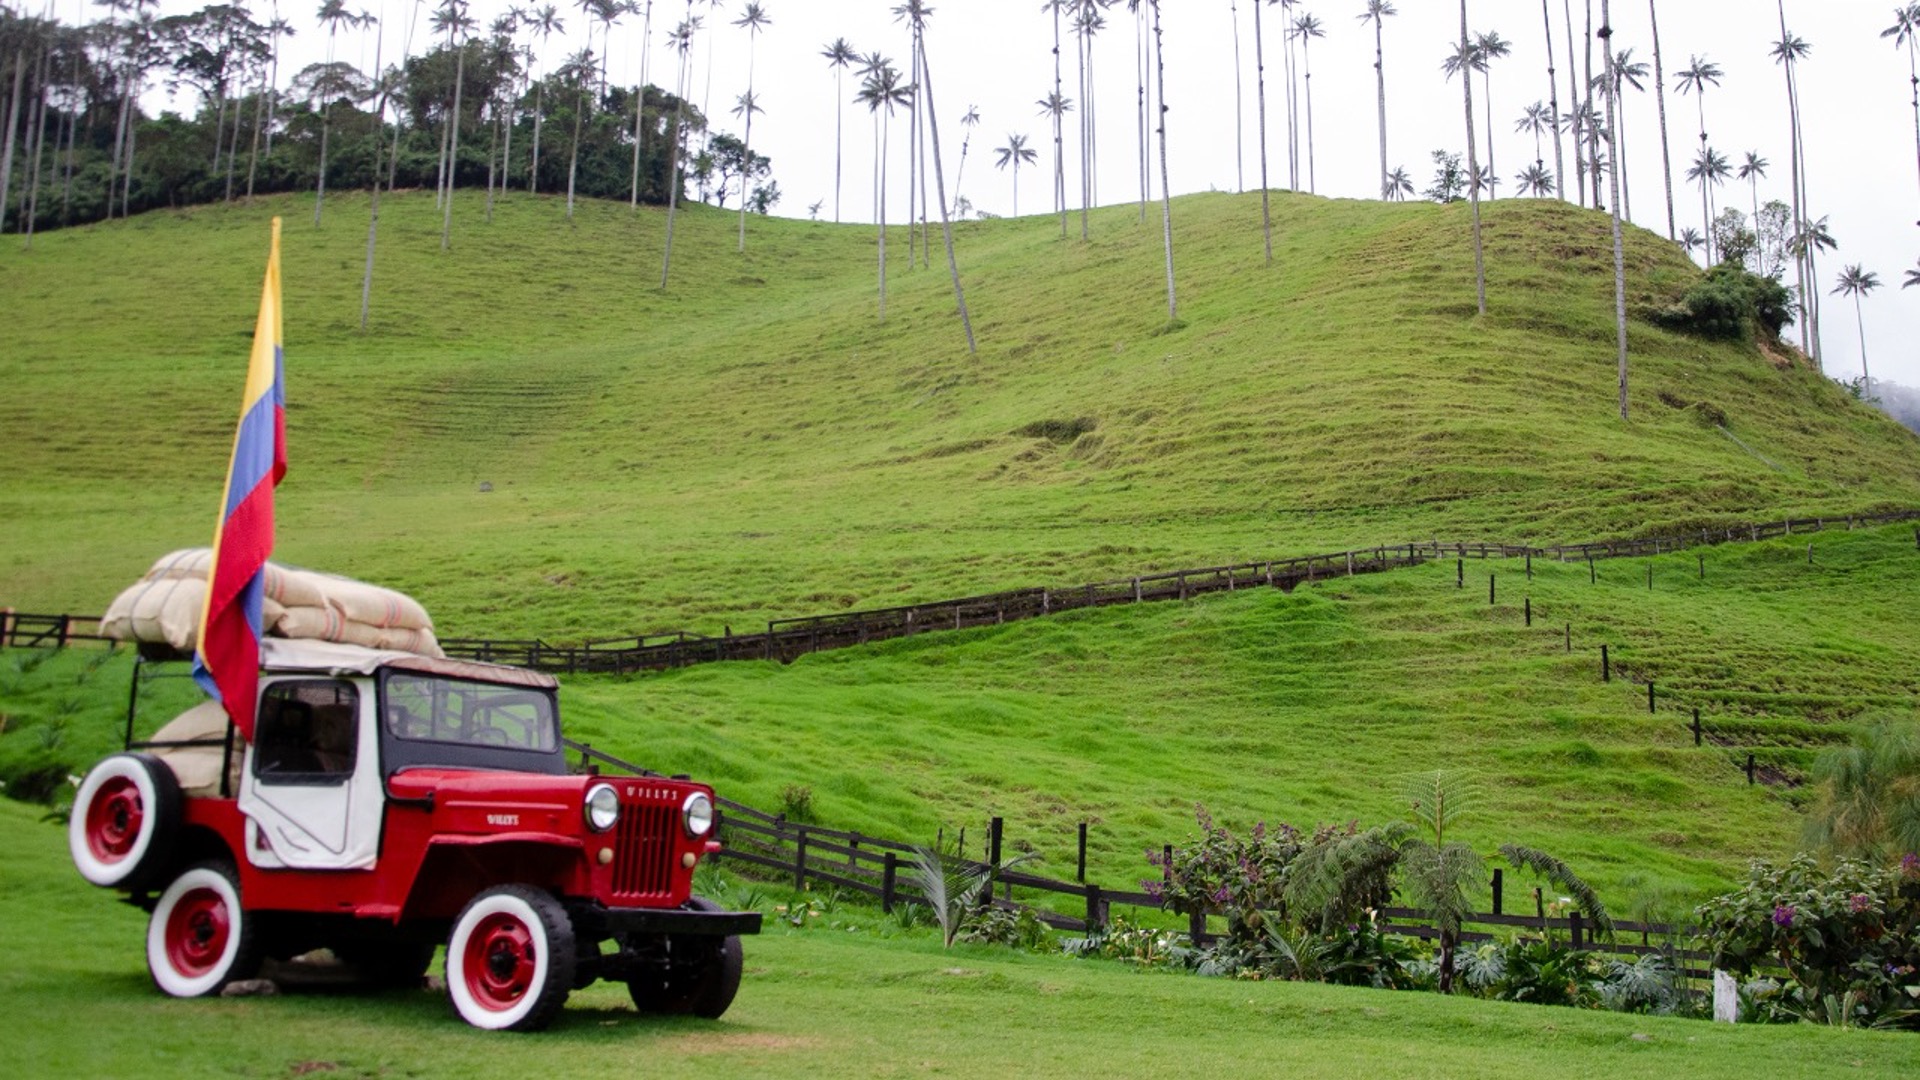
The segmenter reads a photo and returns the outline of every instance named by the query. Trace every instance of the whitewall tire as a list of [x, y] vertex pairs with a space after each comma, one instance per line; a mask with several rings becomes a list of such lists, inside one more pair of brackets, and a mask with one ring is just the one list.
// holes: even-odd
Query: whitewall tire
[[481, 893], [462, 911], [451, 934], [446, 959], [446, 983], [455, 1012], [473, 1026], [493, 1030], [533, 1031], [549, 1025], [566, 1001], [574, 977], [576, 946], [570, 919], [557, 900], [543, 891], [525, 886], [500, 886]]
[[70, 854], [81, 876], [94, 885], [133, 890], [153, 884], [167, 868], [182, 812], [181, 791], [170, 767], [148, 755], [126, 753], [105, 758], [88, 773], [76, 794], [69, 822]]
[[223, 862], [197, 864], [176, 877], [163, 892], [150, 917], [147, 938], [148, 968], [157, 987], [173, 997], [198, 997], [216, 994], [231, 981], [251, 977], [260, 963], [252, 917], [242, 906], [234, 870]]

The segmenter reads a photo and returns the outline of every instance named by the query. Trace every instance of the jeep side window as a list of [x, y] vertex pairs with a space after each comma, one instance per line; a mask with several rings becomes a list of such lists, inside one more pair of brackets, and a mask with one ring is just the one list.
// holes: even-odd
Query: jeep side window
[[440, 677], [393, 672], [384, 681], [385, 701], [384, 722], [389, 734], [405, 740], [482, 747], [498, 747], [549, 753], [559, 744], [551, 697], [519, 688]]
[[320, 679], [283, 680], [269, 685], [262, 695], [255, 730], [254, 775], [265, 782], [341, 783], [353, 773], [357, 757], [358, 693], [351, 682]]

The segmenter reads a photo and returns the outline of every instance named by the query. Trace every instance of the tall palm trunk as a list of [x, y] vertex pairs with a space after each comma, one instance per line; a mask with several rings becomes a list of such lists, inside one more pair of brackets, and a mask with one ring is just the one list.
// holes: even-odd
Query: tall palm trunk
[[[651, 0], [647, 1], [643, 17], [641, 57], [641, 70], [635, 98], [634, 126], [632, 131], [633, 147], [631, 175], [630, 207], [638, 208], [639, 176], [643, 143], [643, 122], [650, 53]], [[511, 140], [511, 110], [509, 110], [508, 145], [510, 150]]]
[[[123, 220], [130, 216], [130, 199], [137, 145], [137, 128], [137, 115], [129, 121], [126, 133], [125, 169], [122, 177], [121, 198], [121, 216]], [[111, 218], [111, 185], [109, 185], [108, 211]], [[136, 94], [139, 80], [135, 79]]]
[[[1237, 4], [1230, 1], [1233, 32], [1235, 69], [1235, 97], [1236, 171], [1237, 191], [1244, 193], [1244, 139], [1242, 54], [1237, 13]], [[1258, 10], [1262, 0], [1253, 0], [1257, 18]]]
[[[1492, 118], [1492, 100], [1490, 86], [1490, 71], [1493, 57], [1487, 57], [1487, 69], [1483, 74], [1483, 89], [1486, 97], [1484, 108], [1486, 118], [1488, 167], [1486, 171], [1486, 186], [1490, 197], [1497, 195], [1497, 168], [1494, 161], [1494, 140]], [[1470, 79], [1470, 73], [1465, 76]]]
[[[1586, 34], [1584, 44], [1584, 78], [1587, 89], [1583, 104], [1583, 112], [1591, 117], [1594, 113], [1592, 100], [1594, 84], [1592, 59], [1593, 47], [1592, 0], [1586, 0]], [[1600, 202], [1601, 181], [1600, 140], [1601, 132], [1589, 131], [1587, 139], [1590, 171], [1594, 203], [1597, 209]], [[1611, 171], [1617, 163], [1608, 161], [1608, 167]], [[1612, 132], [1604, 132], [1610, 139]]]
[[944, 181], [944, 174], [937, 125], [937, 113], [931, 83], [931, 76], [924, 45], [924, 29], [916, 25], [915, 34], [915, 49], [921, 80], [926, 98], [925, 112], [930, 128], [937, 196], [942, 209], [943, 235], [956, 302], [970, 354], [975, 354], [977, 350], [961, 280], [958, 270]]
[[[381, 150], [384, 140], [385, 111], [388, 101], [388, 83], [383, 77], [380, 81], [381, 90], [375, 115], [375, 156], [373, 164], [370, 203], [369, 227], [363, 276], [360, 317], [360, 329], [363, 334], [368, 326], [371, 284], [373, 276], [380, 205]], [[376, 34], [375, 73], [379, 78], [384, 38], [384, 19], [382, 19]], [[396, 121], [394, 139], [390, 156], [397, 157], [399, 128]], [[410, 30], [405, 51], [410, 54]]]
[[320, 225], [324, 200], [330, 129], [330, 118], [333, 102], [329, 99], [322, 103], [322, 134], [317, 174], [316, 197], [314, 212], [314, 223], [316, 227]]
[[1375, 16], [1376, 36], [1376, 55], [1375, 64], [1377, 88], [1378, 128], [1380, 158], [1379, 163], [1379, 176], [1381, 188], [1381, 198], [1389, 198], [1386, 96], [1384, 76], [1383, 27], [1384, 17]]
[[1611, 230], [1613, 254], [1618, 361], [1618, 406], [1622, 421], [1628, 420], [1628, 365], [1622, 217], [1621, 176], [1623, 170], [1619, 166], [1619, 148], [1616, 53], [1611, 44], [1610, 0], [1602, 0], [1602, 26], [1600, 31], [1606, 62], [1605, 76], [1610, 89], [1607, 95], [1607, 125], [1611, 156], [1616, 164], [1610, 173], [1611, 197]]
[[484, 219], [487, 224], [492, 223], [495, 198], [496, 166], [498, 159], [500, 136], [500, 116], [495, 102], [489, 101], [484, 110], [489, 119], [490, 145], [489, 143], [487, 174], [487, 192]]
[[[1793, 61], [1787, 57], [1783, 62], [1789, 106], [1790, 182], [1794, 231], [1796, 235], [1805, 232], [1805, 215], [1801, 178], [1797, 88], [1793, 76]], [[1802, 352], [1811, 356], [1810, 326], [1812, 319], [1812, 303], [1808, 287], [1808, 252], [1805, 243], [1795, 244], [1796, 281], [1801, 310], [1800, 333]], [[1788, 31], [1784, 16], [1784, 0], [1780, 0], [1778, 8], [1782, 44], [1788, 40]]]
[[[679, 187], [678, 165], [687, 86], [687, 60], [690, 49], [690, 41], [681, 44], [680, 70], [676, 85], [676, 105], [673, 129], [670, 134], [669, 163], [667, 182], [669, 189], [669, 202], [660, 289], [665, 290], [668, 284]], [[687, 0], [686, 24], [690, 25], [692, 20], [692, 0]]]
[[1569, 95], [1568, 104], [1573, 111], [1570, 131], [1575, 157], [1577, 204], [1583, 207], [1587, 206], [1587, 170], [1585, 166], [1585, 144], [1584, 140], [1585, 112], [1582, 107], [1578, 84], [1578, 66], [1575, 60], [1573, 24], [1571, 17], [1571, 0], [1563, 0], [1563, 15], [1566, 31]]
[[243, 118], [240, 108], [240, 102], [236, 99], [234, 106], [234, 121], [228, 147], [224, 197], [223, 201], [228, 203], [232, 201], [237, 168], [237, 152], [239, 139], [243, 124]]
[[1566, 186], [1564, 180], [1564, 160], [1561, 133], [1562, 116], [1557, 91], [1557, 74], [1554, 60], [1551, 18], [1548, 0], [1542, 0], [1542, 7], [1548, 63], [1549, 91], [1549, 104], [1553, 125], [1555, 148], [1555, 175], [1557, 195], [1564, 201], [1566, 197]]
[[26, 63], [25, 47], [17, 48], [14, 60], [12, 87], [10, 92], [4, 145], [0, 147], [0, 231], [4, 230], [6, 209], [8, 204], [8, 195], [13, 169], [14, 151]]
[[[1144, 224], [1151, 185], [1148, 158], [1146, 70], [1144, 9], [1135, 8], [1136, 109], [1138, 144], [1138, 162], [1140, 190], [1139, 221]], [[1236, 84], [1236, 97], [1239, 90]]]
[[567, 191], [567, 217], [570, 222], [574, 214], [578, 155], [584, 118], [589, 102], [588, 85], [591, 80], [589, 72], [582, 72], [582, 84], [577, 98], [573, 133], [569, 157]]
[[[1064, 162], [1064, 115], [1060, 108], [1056, 107], [1051, 110], [1053, 114], [1054, 138], [1054, 182], [1056, 209], [1060, 216], [1060, 238], [1066, 240], [1068, 227]], [[1061, 7], [1067, 0], [1053, 0], [1049, 5], [1052, 11], [1054, 35], [1053, 53], [1055, 72], [1055, 84], [1054, 101], [1056, 105], [1063, 100], [1061, 96], [1062, 85], [1061, 34], [1060, 23]]]
[[[1261, 196], [1265, 261], [1271, 265], [1272, 253], [1270, 214], [1270, 186], [1268, 172], [1267, 128], [1264, 89], [1264, 42], [1261, 12], [1263, 0], [1254, 0], [1253, 8], [1254, 12], [1256, 56], [1256, 92]], [[1164, 111], [1161, 120], [1164, 126]]]
[[878, 301], [878, 316], [880, 323], [885, 321], [887, 292], [886, 248], [887, 241], [886, 188], [888, 173], [888, 150], [890, 131], [890, 109], [886, 115], [881, 117], [881, 138], [877, 159], [879, 163], [879, 211], [877, 215]]
[[1309, 182], [1308, 189], [1310, 194], [1317, 193], [1317, 183], [1314, 150], [1314, 128], [1310, 56], [1310, 43], [1303, 34], [1301, 43], [1302, 61], [1304, 73], [1307, 143], [1307, 157]]
[[1664, 187], [1670, 241], [1677, 238], [1673, 193], [1667, 112], [1664, 90], [1664, 65], [1657, 20], [1657, 0], [1649, 0], [1649, 12], [1652, 25], [1652, 43], [1655, 67], [1656, 95], [1660, 128]]
[[250, 203], [253, 197], [262, 136], [267, 90], [265, 83], [266, 75], [262, 72], [262, 87], [256, 94], [256, 103], [253, 128], [250, 144], [249, 165], [246, 182], [246, 200]]
[[[1478, 166], [1471, 92], [1471, 66], [1463, 63], [1461, 69], [1468, 154], [1469, 183], [1478, 311], [1483, 317], [1487, 312], [1484, 258], [1482, 243], [1479, 185], [1472, 182], [1472, 178], [1478, 174]], [[1463, 61], [1470, 45], [1468, 25], [1467, 0], [1460, 0], [1460, 47]]]
[[1853, 294], [1856, 302], [1856, 321], [1858, 330], [1862, 369], [1863, 389], [1863, 396], [1868, 402], [1872, 401], [1870, 372], [1868, 366], [1867, 350], [1864, 334], [1864, 324], [1861, 303], [1861, 291], [1857, 290]]
[[449, 118], [450, 139], [446, 175], [446, 194], [443, 206], [443, 229], [441, 239], [441, 248], [446, 251], [450, 246], [450, 231], [452, 208], [452, 198], [457, 177], [457, 159], [464, 75], [464, 59], [467, 49], [464, 41], [459, 44], [456, 56], [456, 79], [452, 111]]
[[1287, 122], [1288, 190], [1295, 191], [1299, 190], [1298, 177], [1297, 108], [1296, 104], [1297, 86], [1293, 62], [1292, 42], [1285, 32], [1285, 19], [1283, 11], [1283, 44], [1282, 59], [1284, 87], [1283, 109]]
[[46, 112], [48, 101], [48, 74], [50, 59], [50, 44], [43, 44], [37, 75], [37, 91], [30, 131], [30, 146], [23, 226], [25, 247], [30, 249], [38, 217], [38, 203], [45, 143]]
[[1164, 247], [1169, 323], [1177, 321], [1177, 307], [1175, 286], [1174, 257], [1167, 147], [1167, 119], [1168, 107], [1165, 101], [1165, 75], [1163, 31], [1161, 25], [1160, 0], [1149, 0], [1152, 6], [1156, 72], [1156, 96], [1158, 100], [1158, 127], [1163, 219], [1163, 243]]
[[837, 224], [841, 221], [842, 162], [842, 149], [845, 105], [843, 77], [845, 65], [837, 65], [835, 74], [836, 96], [836, 149], [834, 219]]
[[543, 117], [543, 82], [535, 81], [536, 95], [528, 188], [530, 194], [537, 194]]

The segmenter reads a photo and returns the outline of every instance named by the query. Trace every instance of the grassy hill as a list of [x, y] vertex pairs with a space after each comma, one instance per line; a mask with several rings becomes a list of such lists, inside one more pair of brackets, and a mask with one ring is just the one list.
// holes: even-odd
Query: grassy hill
[[[955, 230], [981, 352], [966, 354], [942, 268], [908, 270], [906, 229], [893, 230], [887, 321], [877, 320], [872, 228], [754, 219], [745, 255], [734, 252], [733, 217], [696, 207], [679, 221], [673, 282], [659, 290], [662, 214], [588, 202], [569, 226], [557, 201], [509, 198], [486, 225], [478, 195], [460, 196], [451, 252], [440, 252], [432, 199], [411, 193], [386, 201], [371, 332], [357, 331], [365, 199], [339, 197], [317, 230], [299, 199], [170, 213], [36, 237], [34, 251], [0, 253], [0, 293], [11, 298], [0, 425], [10, 436], [1, 489], [0, 602], [29, 609], [97, 609], [165, 547], [205, 542], [231, 428], [270, 214], [285, 214], [290, 476], [280, 495], [284, 560], [368, 576], [418, 593], [448, 634], [567, 638], [683, 627], [707, 632], [792, 614], [1429, 536], [1552, 541], [1643, 532], [1696, 521], [1920, 503], [1920, 440], [1803, 368], [1633, 324], [1633, 421], [1616, 418], [1605, 219], [1552, 201], [1502, 201], [1488, 208], [1491, 315], [1474, 318], [1464, 208], [1278, 198], [1274, 264], [1261, 265], [1256, 198], [1197, 195], [1174, 203], [1182, 322], [1167, 326], [1157, 225], [1122, 207], [1096, 212], [1091, 242], [1061, 241], [1051, 218], [969, 223]], [[1637, 231], [1628, 246], [1635, 309], [1678, 294], [1692, 270], [1671, 244]]]
[[[659, 290], [660, 214], [589, 202], [570, 227], [554, 201], [509, 198], [485, 225], [477, 198], [462, 195], [450, 254], [427, 196], [386, 202], [372, 330], [357, 331], [365, 202], [342, 196], [316, 231], [296, 200], [167, 214], [38, 237], [33, 253], [0, 253], [0, 293], [12, 298], [0, 426], [11, 435], [0, 479], [0, 601], [24, 610], [96, 610], [164, 549], [205, 542], [231, 429], [271, 212], [286, 214], [290, 476], [281, 490], [281, 558], [389, 583], [420, 596], [447, 635], [582, 637], [681, 627], [714, 632], [775, 617], [1424, 537], [1554, 541], [1661, 531], [1696, 523], [1920, 505], [1920, 440], [1801, 365], [1633, 324], [1633, 420], [1616, 417], [1605, 219], [1555, 202], [1502, 201], [1488, 208], [1491, 315], [1475, 318], [1463, 208], [1279, 198], [1274, 265], [1260, 264], [1257, 199], [1209, 194], [1175, 203], [1182, 321], [1167, 325], [1157, 230], [1123, 207], [1096, 213], [1092, 242], [1062, 241], [1047, 218], [971, 223], [956, 230], [981, 351], [967, 355], [941, 269], [906, 270], [907, 231], [894, 230], [887, 321], [877, 319], [871, 228], [754, 219], [746, 255], [734, 252], [734, 218], [696, 207], [678, 225], [673, 283]], [[640, 681], [574, 680], [567, 689], [576, 735], [772, 809], [798, 784], [828, 823], [911, 838], [1003, 813], [1013, 835], [1067, 866], [1074, 823], [1094, 822], [1094, 875], [1121, 882], [1141, 873], [1140, 851], [1185, 836], [1197, 801], [1232, 821], [1396, 818], [1395, 778], [1424, 768], [1469, 766], [1490, 786], [1476, 844], [1521, 840], [1555, 850], [1620, 897], [1717, 888], [1749, 857], [1788, 850], [1798, 830], [1790, 795], [1748, 786], [1733, 765], [1751, 746], [1790, 776], [1863, 713], [1913, 707], [1913, 546], [1891, 529], [1820, 537], [1814, 565], [1797, 541], [1713, 552], [1704, 583], [1690, 555], [1667, 557], [1649, 593], [1639, 564], [1609, 564], [1593, 586], [1582, 568], [1536, 566], [1534, 629], [1520, 626], [1519, 565], [1491, 565], [1509, 585], [1489, 609], [1481, 577], [1457, 591], [1450, 566], [1188, 603], [1113, 610], [764, 665], [724, 665]], [[6, 754], [88, 758], [113, 740], [123, 669], [69, 657], [0, 682]], [[1693, 271], [1671, 244], [1636, 231], [1628, 249], [1636, 311], [1677, 296]], [[1675, 712], [1649, 717], [1637, 686], [1595, 678], [1602, 641], [1630, 674], [1702, 708], [1724, 745], [1695, 749]]]

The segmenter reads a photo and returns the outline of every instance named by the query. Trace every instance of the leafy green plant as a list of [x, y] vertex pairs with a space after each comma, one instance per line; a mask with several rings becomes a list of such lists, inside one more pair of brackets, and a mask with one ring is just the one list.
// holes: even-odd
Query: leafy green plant
[[1747, 340], [1763, 335], [1768, 340], [1775, 340], [1786, 325], [1792, 322], [1792, 299], [1785, 286], [1776, 279], [1753, 274], [1738, 264], [1727, 262], [1709, 269], [1675, 304], [1651, 312], [1654, 322], [1678, 331], [1712, 339]]
[[1462, 919], [1472, 910], [1467, 891], [1478, 883], [1484, 872], [1484, 861], [1467, 843], [1448, 839], [1447, 832], [1471, 811], [1478, 789], [1466, 775], [1441, 769], [1412, 779], [1407, 789], [1407, 802], [1412, 816], [1431, 835], [1409, 837], [1401, 848], [1398, 879], [1409, 902], [1432, 918], [1439, 933], [1438, 985], [1441, 993], [1451, 993], [1454, 973], [1454, 952], [1459, 940]]
[[1065, 940], [1061, 946], [1067, 955], [1079, 957], [1099, 957], [1118, 960], [1145, 968], [1186, 968], [1192, 966], [1198, 955], [1181, 934], [1171, 930], [1136, 926], [1117, 916], [1085, 937]]
[[1032, 909], [1025, 907], [1010, 908], [997, 905], [988, 905], [967, 919], [957, 940], [970, 943], [997, 944], [1027, 950], [1037, 950], [1047, 939], [1051, 931], [1035, 914]]
[[1834, 855], [1883, 860], [1920, 850], [1920, 722], [1884, 716], [1866, 725], [1850, 744], [1822, 752], [1814, 767], [1816, 799], [1807, 819], [1806, 838], [1812, 846]]
[[[967, 862], [957, 856], [947, 857], [935, 848], [916, 847], [913, 865], [909, 869], [909, 879], [924, 899], [941, 931], [944, 947], [951, 947], [986, 898], [984, 894], [992, 879], [987, 865]], [[1032, 853], [1023, 853], [1003, 860], [999, 869], [1010, 869], [1036, 858]]]
[[1745, 888], [1709, 900], [1695, 912], [1715, 966], [1745, 974], [1761, 966], [1779, 966], [1792, 980], [1782, 1007], [1831, 1023], [1905, 1022], [1920, 989], [1920, 858], [1908, 855], [1898, 868], [1881, 868], [1859, 860], [1843, 860], [1829, 871], [1804, 852], [1778, 865], [1755, 861]]
[[790, 821], [800, 823], [812, 823], [816, 820], [813, 791], [810, 786], [796, 783], [789, 783], [780, 792], [780, 814]]

